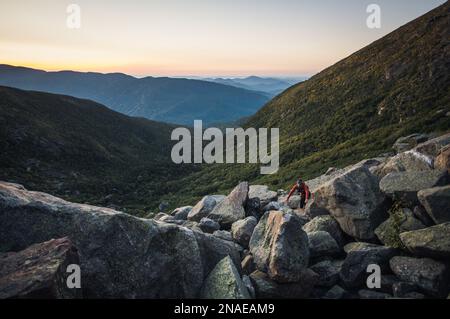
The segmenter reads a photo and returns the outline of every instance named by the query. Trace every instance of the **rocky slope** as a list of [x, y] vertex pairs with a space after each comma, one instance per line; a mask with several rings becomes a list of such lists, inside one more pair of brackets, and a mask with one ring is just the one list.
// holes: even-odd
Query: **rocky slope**
[[[207, 196], [193, 206], [180, 207], [169, 214], [161, 212], [153, 219], [143, 219], [105, 208], [70, 203], [44, 193], [31, 192], [16, 184], [0, 183], [0, 282], [0, 295], [9, 298], [36, 296], [40, 290], [28, 286], [25, 295], [9, 288], [16, 283], [12, 265], [20, 272], [30, 254], [37, 254], [36, 260], [45, 263], [53, 259], [56, 265], [65, 265], [67, 250], [77, 252], [82, 274], [82, 296], [86, 298], [276, 298], [324, 298], [328, 299], [359, 298], [379, 299], [392, 298], [446, 298], [450, 291], [450, 158], [449, 153], [450, 133], [433, 139], [417, 134], [399, 140], [396, 147], [402, 144], [401, 151], [396, 156], [368, 159], [342, 169], [331, 169], [317, 179], [307, 181], [314, 195], [304, 211], [297, 209], [299, 199], [296, 195], [286, 204], [284, 191], [275, 192], [262, 185], [250, 185], [242, 181], [228, 196], [218, 195]], [[380, 286], [373, 289], [367, 285], [368, 270], [376, 264], [381, 271]], [[58, 291], [65, 291], [64, 281], [54, 281], [60, 268], [47, 269], [48, 286], [57, 285]], [[57, 254], [53, 238], [59, 238], [65, 248]], [[81, 294], [65, 294], [42, 295], [46, 297], [81, 297]], [[32, 282], [32, 277], [23, 282]]]

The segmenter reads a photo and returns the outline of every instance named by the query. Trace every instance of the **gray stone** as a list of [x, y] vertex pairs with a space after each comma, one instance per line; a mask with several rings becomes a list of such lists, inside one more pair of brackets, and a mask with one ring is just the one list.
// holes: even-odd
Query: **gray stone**
[[240, 263], [239, 251], [234, 243], [208, 237], [204, 234], [190, 230], [188, 228], [147, 219], [142, 219], [109, 209], [71, 203], [44, 193], [26, 191], [21, 187], [6, 183], [0, 183], [0, 241], [4, 250], [19, 251], [33, 244], [47, 241], [53, 238], [69, 237], [77, 248], [79, 253], [82, 280], [83, 296], [89, 298], [193, 298], [198, 296], [203, 280], [219, 260], [223, 259], [226, 255], [231, 255]]
[[255, 217], [251, 216], [246, 218], [242, 220], [236, 221], [232, 226], [231, 230], [231, 234], [233, 239], [244, 247], [248, 247], [250, 239], [252, 235], [253, 231], [256, 226], [258, 222]]
[[215, 206], [213, 210], [209, 213], [207, 217], [218, 222], [221, 226], [221, 227], [226, 229], [230, 227], [235, 222], [241, 219], [245, 218], [246, 213], [244, 207], [246, 202], [248, 198], [248, 191], [249, 187], [247, 182], [243, 182], [236, 186], [233, 190], [225, 199]]
[[450, 144], [450, 133], [443, 135], [420, 144], [414, 148], [415, 151], [434, 158], [438, 156], [443, 148]]
[[185, 207], [181, 207], [174, 210], [171, 214], [176, 220], [187, 220], [188, 215], [192, 209], [192, 206], [183, 206]]
[[208, 233], [213, 233], [218, 230], [220, 229], [220, 224], [215, 221], [205, 217], [201, 219], [199, 224], [198, 225], [198, 226], [203, 232]]
[[310, 257], [313, 259], [339, 256], [342, 253], [340, 248], [334, 239], [328, 232], [322, 231], [317, 231], [315, 232], [311, 232], [307, 234], [308, 236], [310, 251]]
[[250, 299], [250, 295], [245, 285], [241, 279], [239, 273], [230, 257], [228, 255], [218, 263], [207, 277], [203, 285], [202, 290], [201, 297], [207, 299]]
[[377, 247], [369, 248], [362, 250], [353, 250], [349, 252], [342, 266], [341, 270], [340, 277], [345, 287], [352, 288], [356, 288], [362, 286], [366, 281], [368, 275], [367, 268], [371, 263], [380, 266], [382, 273], [389, 269], [389, 260], [396, 254], [397, 250], [392, 248], [381, 246]]
[[382, 164], [376, 169], [377, 175], [382, 177], [388, 174], [393, 172], [414, 171], [429, 171], [433, 169], [433, 158], [425, 155], [414, 150], [403, 153], [401, 153], [393, 157], [389, 158], [386, 162]]
[[448, 269], [445, 264], [428, 258], [417, 258], [397, 256], [391, 259], [390, 266], [392, 270], [401, 280], [417, 285], [423, 291], [435, 297], [444, 297], [448, 292]]
[[396, 248], [401, 248], [402, 244], [399, 235], [403, 232], [421, 229], [426, 228], [419, 220], [415, 218], [413, 213], [410, 209], [406, 208], [402, 208], [395, 211], [391, 213], [391, 216], [374, 231], [378, 238], [384, 245]]
[[345, 299], [348, 297], [348, 293], [346, 290], [341, 287], [337, 285], [335, 285], [321, 298], [324, 299]]
[[421, 190], [438, 186], [445, 185], [448, 179], [448, 173], [445, 171], [434, 170], [430, 171], [415, 171], [397, 172], [391, 173], [382, 178], [380, 182], [380, 187], [382, 191], [393, 199], [402, 203], [407, 207], [413, 207], [419, 204], [417, 193]]
[[241, 268], [242, 266], [243, 273], [249, 275], [256, 270], [256, 266], [253, 259], [253, 256], [249, 254], [250, 255], [245, 256], [241, 263]]
[[413, 212], [414, 216], [419, 220], [425, 225], [429, 227], [435, 225], [435, 224], [429, 215], [423, 207], [419, 205], [414, 207]]
[[249, 199], [255, 198], [259, 198], [261, 207], [263, 207], [269, 203], [269, 202], [276, 201], [278, 197], [278, 196], [277, 192], [269, 190], [268, 186], [264, 185], [251, 185], [249, 188]]
[[342, 268], [343, 260], [324, 260], [310, 267], [311, 270], [315, 272], [318, 276], [318, 280], [317, 285], [324, 287], [331, 287], [337, 284], [339, 280], [341, 268]]
[[401, 233], [399, 238], [409, 251], [416, 255], [425, 257], [450, 258], [450, 222], [419, 230]]
[[281, 209], [281, 205], [277, 202], [273, 201], [268, 203], [262, 208], [262, 212], [266, 213], [265, 212], [273, 210], [277, 210], [277, 211]]
[[329, 233], [335, 240], [339, 246], [343, 246], [345, 242], [344, 235], [339, 225], [335, 219], [329, 215], [324, 216], [318, 216], [314, 218], [303, 226], [303, 230], [307, 233], [319, 231], [325, 231]]
[[305, 232], [303, 231], [301, 222], [297, 216], [276, 211], [266, 212], [255, 228], [251, 238], [249, 246], [255, 262], [257, 269], [268, 273], [271, 278], [279, 282], [297, 282], [302, 271], [307, 267], [309, 262], [309, 253], [308, 238]]
[[418, 192], [418, 199], [434, 222], [437, 224], [448, 222], [450, 222], [450, 185], [442, 187], [438, 187], [427, 189], [422, 190]]
[[229, 241], [233, 241], [233, 239], [230, 231], [222, 230], [216, 230], [218, 231], [214, 231], [213, 234], [214, 236], [223, 240]]
[[203, 197], [192, 209], [189, 213], [187, 219], [193, 221], [199, 222], [200, 220], [208, 215], [218, 203], [222, 201], [225, 197], [226, 196], [216, 195], [210, 195]]
[[379, 292], [372, 290], [364, 289], [358, 291], [358, 296], [362, 299], [388, 299], [393, 297], [390, 294]]

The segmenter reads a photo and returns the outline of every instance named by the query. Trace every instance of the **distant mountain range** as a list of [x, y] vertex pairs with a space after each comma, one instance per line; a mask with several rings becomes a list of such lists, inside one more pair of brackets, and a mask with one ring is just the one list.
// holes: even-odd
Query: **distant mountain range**
[[269, 99], [267, 94], [233, 86], [199, 80], [176, 78], [156, 78], [152, 77], [138, 78], [119, 73], [104, 74], [90, 72], [86, 73], [70, 71], [51, 72], [7, 65], [0, 65], [0, 85], [28, 90], [32, 90], [69, 95], [80, 98], [89, 99], [105, 105], [115, 111], [131, 116], [139, 117], [176, 124], [192, 125], [195, 119], [203, 120], [205, 124], [223, 122], [229, 122], [253, 114], [263, 106]]
[[308, 77], [286, 78], [263, 77], [253, 76], [242, 78], [204, 78], [205, 81], [208, 81], [241, 88], [249, 90], [257, 91], [265, 93], [270, 97], [277, 95], [291, 86], [295, 84], [306, 80]]

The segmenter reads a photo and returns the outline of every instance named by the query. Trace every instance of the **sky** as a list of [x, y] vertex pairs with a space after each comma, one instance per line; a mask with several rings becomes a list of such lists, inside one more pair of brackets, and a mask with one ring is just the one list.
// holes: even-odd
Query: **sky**
[[[445, 0], [220, 0], [38, 0], [0, 0], [0, 63], [25, 66], [48, 70], [67, 70], [109, 72], [121, 72], [137, 76], [223, 76], [227, 77], [255, 75], [264, 76], [310, 76], [333, 64], [406, 23], [442, 4]], [[381, 7], [381, 29], [371, 29], [367, 27], [367, 6], [373, 3]], [[70, 4], [77, 4], [80, 9], [80, 28], [69, 28], [67, 8]]]

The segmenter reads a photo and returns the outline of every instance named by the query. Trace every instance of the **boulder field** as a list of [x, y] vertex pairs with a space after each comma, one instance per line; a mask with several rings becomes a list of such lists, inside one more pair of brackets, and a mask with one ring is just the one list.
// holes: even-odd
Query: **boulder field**
[[[169, 214], [159, 213], [150, 219], [135, 217], [112, 209], [68, 202], [45, 193], [30, 191], [19, 185], [0, 181], [0, 298], [207, 298], [238, 299], [261, 298], [322, 298], [327, 299], [360, 298], [372, 299], [389, 298], [446, 298], [450, 291], [450, 180], [448, 171], [450, 134], [434, 138], [423, 134], [415, 134], [399, 140], [394, 147], [398, 154], [365, 160], [345, 168], [333, 168], [313, 180], [307, 181], [313, 194], [305, 209], [298, 209], [298, 195], [286, 203], [283, 190], [273, 191], [267, 186], [241, 182], [227, 195], [207, 195], [197, 203], [188, 203]], [[80, 265], [81, 288], [68, 288], [66, 268], [71, 265]], [[381, 273], [379, 284], [374, 287], [367, 284], [372, 265], [377, 266]]]

